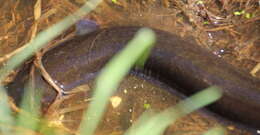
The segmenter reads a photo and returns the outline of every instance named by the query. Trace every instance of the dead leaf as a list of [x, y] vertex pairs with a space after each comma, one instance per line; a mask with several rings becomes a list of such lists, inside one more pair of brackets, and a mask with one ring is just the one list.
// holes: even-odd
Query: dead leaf
[[110, 98], [110, 101], [113, 107], [113, 108], [117, 108], [120, 104], [122, 100], [122, 98], [117, 96], [114, 96]]

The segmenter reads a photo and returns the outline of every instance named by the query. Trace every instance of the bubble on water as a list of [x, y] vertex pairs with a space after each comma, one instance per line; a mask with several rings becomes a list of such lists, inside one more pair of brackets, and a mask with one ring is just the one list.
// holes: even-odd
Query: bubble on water
[[64, 85], [60, 85], [60, 88], [64, 89]]
[[209, 38], [212, 39], [213, 39], [212, 33], [208, 33]]
[[213, 54], [217, 55], [218, 57], [222, 57], [226, 52], [224, 49], [220, 49], [218, 50], [213, 52]]

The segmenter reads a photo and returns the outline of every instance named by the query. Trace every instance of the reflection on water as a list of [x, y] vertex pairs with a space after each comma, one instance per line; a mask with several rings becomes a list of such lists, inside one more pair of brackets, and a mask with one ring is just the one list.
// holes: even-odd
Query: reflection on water
[[218, 50], [213, 52], [213, 54], [217, 55], [219, 57], [223, 57], [221, 56], [225, 54], [225, 50], [224, 49], [220, 49]]

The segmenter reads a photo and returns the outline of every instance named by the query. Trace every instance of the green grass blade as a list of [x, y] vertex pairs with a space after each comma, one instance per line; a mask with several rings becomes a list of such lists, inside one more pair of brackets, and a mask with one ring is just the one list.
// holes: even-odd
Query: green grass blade
[[11, 131], [10, 130], [8, 127], [13, 125], [14, 124], [14, 120], [12, 114], [11, 115], [11, 110], [8, 103], [8, 98], [7, 94], [5, 90], [1, 85], [0, 87], [0, 121], [1, 125], [10, 125], [8, 126], [0, 126], [0, 133], [2, 132], [3, 135], [9, 135]]
[[135, 65], [136, 65], [136, 67], [141, 69], [144, 68], [145, 63], [149, 56], [151, 52], [151, 48], [147, 48], [149, 49], [145, 50], [141, 57], [138, 59]]
[[225, 135], [225, 129], [222, 127], [218, 126], [213, 128], [212, 128], [203, 134], [204, 135]]
[[84, 118], [80, 128], [80, 134], [83, 135], [92, 135], [94, 132], [100, 120], [105, 109], [105, 107], [108, 102], [109, 98], [117, 88], [117, 87], [119, 83], [127, 74], [131, 68], [142, 55], [143, 52], [152, 47], [152, 45], [155, 41], [155, 35], [150, 29], [144, 28], [137, 33], [133, 40], [130, 41], [127, 46], [112, 59], [105, 67], [101, 72], [96, 81], [94, 92], [93, 100], [90, 104]]
[[13, 70], [30, 57], [37, 51], [43, 47], [43, 46], [56, 37], [69, 27], [72, 25], [82, 17], [84, 16], [92, 10], [96, 8], [96, 6], [103, 0], [89, 0], [77, 11], [71, 15], [68, 16], [58, 23], [41, 32], [37, 35], [35, 39], [25, 45], [26, 46], [23, 50], [12, 57], [8, 60], [0, 70], [0, 82], [2, 82], [5, 77]]
[[38, 126], [39, 121], [40, 117], [40, 108], [41, 104], [40, 100], [41, 100], [42, 93], [39, 92], [42, 90], [37, 90], [40, 88], [35, 88], [34, 84], [35, 85], [33, 80], [29, 80], [29, 81], [25, 89], [25, 92], [20, 106], [22, 111], [24, 112], [19, 113], [17, 120], [17, 126], [22, 127], [28, 129], [35, 130]]
[[167, 127], [172, 123], [179, 118], [192, 112], [211, 103], [216, 101], [217, 100], [221, 97], [221, 92], [215, 87], [211, 87], [190, 97], [182, 101], [175, 106], [168, 109], [156, 115], [149, 120], [143, 121], [145, 122], [141, 122], [133, 127], [132, 127], [124, 134], [126, 135], [142, 135], [146, 134], [153, 135], [158, 135], [162, 134]]

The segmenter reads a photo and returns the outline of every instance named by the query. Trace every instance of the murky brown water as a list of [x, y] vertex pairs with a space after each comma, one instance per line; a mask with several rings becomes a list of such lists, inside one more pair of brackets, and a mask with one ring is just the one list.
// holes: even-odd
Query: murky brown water
[[[162, 83], [155, 80], [154, 79], [143, 74], [136, 74], [136, 73], [127, 76], [121, 83], [117, 91], [111, 98], [104, 116], [97, 129], [96, 134], [101, 135], [107, 134], [108, 135], [121, 135], [140, 117], [142, 113], [150, 109], [155, 110], [159, 112], [169, 107], [173, 106], [181, 100], [180, 95], [173, 89]], [[215, 119], [219, 117], [214, 118], [212, 114], [203, 112], [195, 112], [178, 120], [170, 126], [167, 129], [164, 134], [167, 135], [177, 134], [180, 135], [198, 135], [219, 124], [223, 126], [227, 131], [228, 134], [232, 134], [243, 135], [251, 133], [233, 123], [229, 123], [220, 119]], [[89, 101], [91, 101], [90, 94], [91, 96], [91, 90], [93, 86], [93, 80], [84, 83], [74, 89], [88, 89], [90, 86], [90, 90], [85, 93], [79, 93], [65, 100], [64, 100], [57, 112], [60, 112], [60, 115], [56, 115], [56, 119], [55, 117], [54, 120], [62, 122], [62, 125], [71, 130], [76, 131], [80, 123], [83, 114], [83, 110], [87, 108]]]

